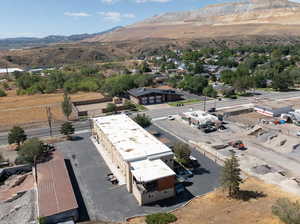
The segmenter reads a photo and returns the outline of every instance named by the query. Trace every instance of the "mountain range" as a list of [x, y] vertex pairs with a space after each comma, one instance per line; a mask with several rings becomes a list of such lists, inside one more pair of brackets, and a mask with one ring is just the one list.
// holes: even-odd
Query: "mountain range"
[[[244, 0], [236, 2], [210, 5], [206, 7], [191, 11], [175, 12], [165, 13], [125, 27], [116, 27], [112, 29], [101, 33], [93, 34], [87, 34], [67, 36], [51, 36], [44, 38], [19, 38], [0, 40], [0, 49], [9, 49], [19, 47], [23, 50], [5, 51], [0, 51], [0, 66], [17, 66], [21, 67], [46, 66], [53, 66], [71, 63], [82, 63], [94, 61], [103, 61], [118, 60], [143, 55], [156, 54], [165, 49], [183, 49], [193, 46], [227, 46], [281, 44], [300, 44], [300, 3], [284, 0]], [[25, 50], [24, 47], [32, 47]]]
[[116, 41], [133, 40], [149, 38], [189, 39], [202, 38], [209, 38], [235, 36], [265, 35], [294, 36], [300, 36], [300, 4], [298, 3], [286, 0], [244, 0], [236, 2], [210, 5], [206, 7], [191, 11], [175, 12], [167, 13], [153, 17], [137, 23], [114, 31], [103, 35], [94, 36], [83, 41]]
[[38, 47], [50, 44], [61, 43], [67, 43], [79, 41], [89, 38], [92, 38], [106, 33], [113, 32], [114, 30], [122, 28], [123, 27], [118, 26], [111, 29], [102, 32], [91, 34], [79, 34], [67, 36], [55, 35], [48, 36], [43, 38], [28, 37], [8, 38], [4, 39], [0, 39], [0, 49], [14, 49], [23, 48], [34, 47]]

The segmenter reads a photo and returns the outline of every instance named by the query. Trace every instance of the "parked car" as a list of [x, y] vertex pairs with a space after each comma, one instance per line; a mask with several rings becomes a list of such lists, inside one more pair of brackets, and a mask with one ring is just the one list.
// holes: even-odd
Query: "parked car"
[[191, 156], [190, 155], [190, 159], [192, 167], [199, 167], [200, 165], [198, 161], [195, 157]]
[[175, 188], [176, 194], [180, 194], [184, 192], [185, 190], [185, 188], [183, 184], [181, 183], [179, 183], [175, 185]]
[[298, 131], [296, 135], [299, 136], [300, 136], [300, 131]]
[[43, 145], [44, 152], [51, 152], [55, 151], [55, 146], [53, 144], [49, 144], [45, 143]]
[[235, 148], [239, 148], [237, 149], [242, 150], [246, 149], [244, 143], [240, 140], [236, 140], [238, 141], [233, 141], [228, 143], [229, 145]]
[[186, 178], [193, 177], [193, 173], [191, 171], [186, 169], [182, 167], [180, 167], [177, 172], [177, 174], [181, 176]]
[[188, 183], [192, 182], [190, 178], [179, 175], [176, 175], [176, 182], [179, 183]]
[[216, 112], [216, 108], [214, 106], [212, 109], [211, 107], [208, 111], [209, 113], [213, 113]]
[[168, 120], [175, 120], [175, 117], [171, 115], [169, 115], [168, 118]]
[[121, 113], [124, 114], [128, 116], [132, 115], [133, 114], [129, 111], [125, 111]]
[[218, 130], [216, 129], [218, 128], [211, 126], [206, 127], [208, 128], [203, 129], [203, 132], [206, 133], [210, 133]]

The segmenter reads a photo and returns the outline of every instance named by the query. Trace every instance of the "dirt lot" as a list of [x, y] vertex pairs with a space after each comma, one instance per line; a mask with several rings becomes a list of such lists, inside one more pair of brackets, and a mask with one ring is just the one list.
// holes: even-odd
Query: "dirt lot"
[[261, 119], [270, 120], [272, 120], [272, 118], [270, 118], [256, 112], [250, 112], [252, 113], [248, 113], [232, 116], [228, 117], [227, 119], [230, 121], [235, 122], [246, 125], [247, 126], [251, 126], [255, 125], [259, 123]]
[[[3, 201], [7, 200], [13, 196], [15, 194], [19, 192], [27, 191], [33, 189], [33, 184], [34, 180], [32, 175], [30, 172], [29, 174], [21, 175], [17, 175], [13, 176], [6, 181], [4, 185], [0, 185], [0, 202]], [[24, 181], [23, 178], [20, 184], [16, 184], [19, 179], [17, 178], [21, 178], [24, 177]]]
[[[51, 111], [53, 115], [53, 119], [56, 121], [66, 120], [61, 110], [60, 104], [63, 98], [63, 93], [51, 94], [40, 94], [28, 96], [29, 95], [21, 96], [17, 96], [15, 91], [9, 91], [7, 97], [0, 98], [0, 129], [7, 129], [14, 125], [20, 125], [30, 123], [38, 123], [47, 121], [46, 109], [47, 105], [51, 107]], [[71, 95], [71, 99], [75, 101], [102, 98], [103, 96], [99, 93], [76, 93], [78, 94]]]
[[[242, 190], [245, 191], [255, 192], [255, 191], [263, 193], [263, 196], [256, 198], [251, 198], [248, 200], [235, 200], [229, 199], [223, 195], [222, 191], [213, 192], [192, 201], [189, 205], [174, 212], [178, 219], [177, 224], [189, 224], [193, 223], [202, 224], [241, 224], [239, 223], [248, 224], [258, 223], [261, 224], [282, 224], [282, 222], [272, 215], [271, 210], [272, 206], [278, 198], [287, 197], [293, 200], [300, 199], [291, 194], [285, 193], [275, 186], [266, 184], [259, 180], [254, 178], [249, 178], [242, 186]], [[136, 224], [144, 224], [144, 218], [137, 218], [130, 221], [129, 223]]]

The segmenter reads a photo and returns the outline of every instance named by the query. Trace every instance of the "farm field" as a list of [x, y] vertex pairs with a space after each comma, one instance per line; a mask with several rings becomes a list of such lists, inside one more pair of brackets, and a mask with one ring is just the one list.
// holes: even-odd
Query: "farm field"
[[[47, 122], [47, 117], [46, 108], [50, 106], [54, 122], [59, 122], [65, 120], [64, 116], [61, 109], [61, 103], [63, 99], [63, 93], [48, 94], [44, 94], [28, 95], [18, 96], [15, 91], [9, 91], [7, 96], [0, 98], [0, 129], [8, 129], [15, 125], [41, 124]], [[78, 93], [70, 95], [73, 101], [89, 100], [92, 99], [98, 99], [104, 97], [99, 93]]]
[[[294, 195], [284, 192], [274, 185], [265, 184], [265, 183], [255, 178], [249, 177], [241, 187], [241, 190], [252, 192], [261, 192], [263, 195], [256, 198], [251, 198], [248, 200], [236, 200], [230, 199], [224, 196], [221, 190], [219, 190], [210, 193], [202, 197], [195, 199], [185, 207], [177, 210], [173, 213], [179, 219], [173, 224], [188, 224], [192, 223], [203, 224], [220, 224], [218, 223], [227, 224], [251, 224], [255, 223], [262, 224], [283, 224], [278, 218], [272, 215], [271, 208], [277, 199], [285, 197], [294, 200], [300, 199]], [[129, 224], [141, 224], [145, 223], [145, 217], [131, 219]]]

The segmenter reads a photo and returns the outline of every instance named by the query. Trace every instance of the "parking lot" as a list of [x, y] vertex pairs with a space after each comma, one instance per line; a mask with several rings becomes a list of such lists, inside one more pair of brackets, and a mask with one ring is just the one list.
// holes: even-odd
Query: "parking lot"
[[[155, 203], [155, 204], [144, 206], [139, 206], [134, 196], [127, 191], [125, 185], [121, 186], [115, 186], [106, 180], [106, 176], [110, 171], [101, 156], [96, 149], [90, 139], [90, 135], [87, 133], [77, 136], [76, 141], [63, 142], [57, 144], [57, 148], [64, 153], [66, 159], [70, 159], [77, 181], [79, 185], [84, 202], [91, 220], [116, 221], [124, 221], [126, 218], [138, 215], [143, 215], [158, 212], [166, 212], [175, 209], [194, 197], [214, 190], [218, 185], [220, 167], [210, 160], [204, 157], [194, 149], [192, 155], [197, 159], [201, 166], [200, 168], [196, 170], [193, 178], [191, 178], [193, 184], [187, 187], [185, 192], [175, 198]], [[165, 138], [169, 142], [173, 143], [179, 140], [154, 127], [150, 127], [157, 130], [161, 133], [161, 137]]]

